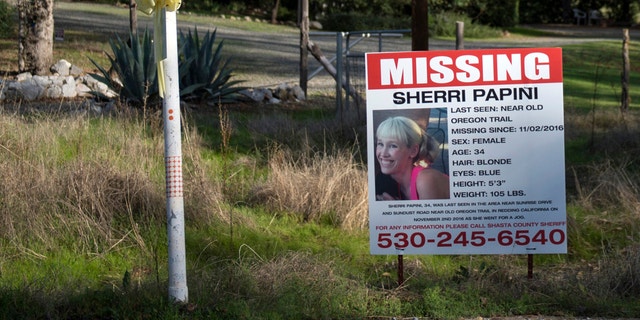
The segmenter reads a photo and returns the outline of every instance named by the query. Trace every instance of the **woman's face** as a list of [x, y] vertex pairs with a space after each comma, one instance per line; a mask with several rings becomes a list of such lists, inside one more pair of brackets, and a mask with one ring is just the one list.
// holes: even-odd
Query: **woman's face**
[[398, 139], [388, 138], [378, 138], [376, 142], [376, 157], [380, 165], [381, 171], [382, 173], [391, 175], [400, 173], [411, 169], [413, 165], [413, 159], [417, 154], [417, 146], [409, 147]]

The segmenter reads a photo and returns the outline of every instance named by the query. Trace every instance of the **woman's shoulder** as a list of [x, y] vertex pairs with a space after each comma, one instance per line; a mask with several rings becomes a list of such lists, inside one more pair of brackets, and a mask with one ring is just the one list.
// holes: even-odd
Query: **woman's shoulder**
[[428, 168], [424, 168], [418, 173], [418, 177], [421, 179], [425, 179], [427, 178], [432, 179], [436, 179], [440, 180], [444, 179], [448, 180], [448, 176], [440, 171], [436, 169], [431, 167], [426, 167]]
[[444, 199], [449, 198], [449, 177], [445, 174], [438, 170], [433, 168], [425, 168], [419, 172], [416, 184], [417, 189], [421, 199]]

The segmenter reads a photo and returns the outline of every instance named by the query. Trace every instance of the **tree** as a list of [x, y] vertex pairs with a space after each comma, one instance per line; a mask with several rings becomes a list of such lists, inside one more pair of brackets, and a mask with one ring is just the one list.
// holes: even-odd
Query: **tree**
[[277, 22], [278, 8], [279, 10], [280, 4], [280, 0], [276, 0], [274, 5], [272, 9], [271, 19], [271, 23], [274, 24], [278, 23]]
[[130, 31], [133, 36], [137, 35], [137, 4], [135, 0], [130, 0], [129, 3], [129, 9], [130, 27]]
[[412, 50], [417, 51], [428, 50], [428, 38], [429, 34], [428, 29], [428, 0], [412, 0]]
[[33, 74], [42, 75], [48, 73], [53, 59], [53, 33], [54, 29], [53, 12], [53, 0], [19, 0], [18, 4], [19, 16], [19, 68], [20, 72], [29, 72]]

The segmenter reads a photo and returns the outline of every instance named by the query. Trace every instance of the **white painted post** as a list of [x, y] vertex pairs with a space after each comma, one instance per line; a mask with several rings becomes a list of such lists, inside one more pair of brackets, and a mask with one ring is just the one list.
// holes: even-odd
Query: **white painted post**
[[165, 14], [166, 27], [164, 31], [166, 51], [166, 59], [160, 61], [164, 67], [164, 76], [166, 88], [163, 100], [163, 110], [165, 145], [166, 192], [167, 208], [168, 256], [169, 280], [169, 299], [179, 302], [188, 302], [188, 292], [186, 276], [186, 260], [183, 191], [182, 164], [180, 100], [177, 41], [176, 12], [163, 10]]

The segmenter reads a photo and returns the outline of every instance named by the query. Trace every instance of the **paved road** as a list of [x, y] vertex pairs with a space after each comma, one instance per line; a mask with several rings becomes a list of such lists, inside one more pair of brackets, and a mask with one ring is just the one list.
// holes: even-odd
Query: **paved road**
[[[274, 86], [283, 82], [299, 82], [299, 33], [293, 28], [280, 34], [250, 32], [238, 29], [213, 25], [213, 23], [197, 23], [197, 29], [201, 31], [217, 29], [217, 39], [225, 39], [223, 54], [233, 58], [233, 68], [241, 79], [246, 81], [245, 86]], [[608, 28], [562, 25], [537, 25], [532, 27], [550, 32], [558, 36], [543, 37], [520, 40], [507, 37], [503, 40], [486, 42], [482, 41], [468, 41], [464, 44], [466, 49], [506, 47], [561, 46], [570, 43], [608, 39], [621, 39], [622, 31], [618, 28]], [[97, 33], [118, 34], [126, 34], [129, 28], [128, 9], [122, 7], [122, 14], [118, 15], [77, 11], [82, 6], [72, 2], [56, 2], [54, 17], [56, 26], [69, 30], [88, 31]], [[381, 49], [377, 38], [362, 38], [356, 33], [351, 36], [351, 42], [360, 41], [352, 48], [352, 52], [360, 53], [370, 51], [397, 51], [410, 50], [410, 39], [393, 36], [383, 37]], [[312, 41], [318, 44], [328, 58], [334, 58], [336, 50], [336, 33], [321, 35], [317, 33], [311, 36]], [[309, 91], [334, 90], [335, 84], [330, 76], [322, 71], [309, 82]], [[455, 49], [455, 42], [431, 39], [429, 45], [431, 50]], [[139, 13], [139, 29], [153, 29], [151, 18]], [[193, 28], [195, 24], [185, 22], [178, 14], [178, 26], [180, 30], [186, 31]], [[309, 56], [310, 75], [321, 66], [313, 57]], [[640, 37], [639, 30], [634, 29], [630, 31], [632, 39]]]

